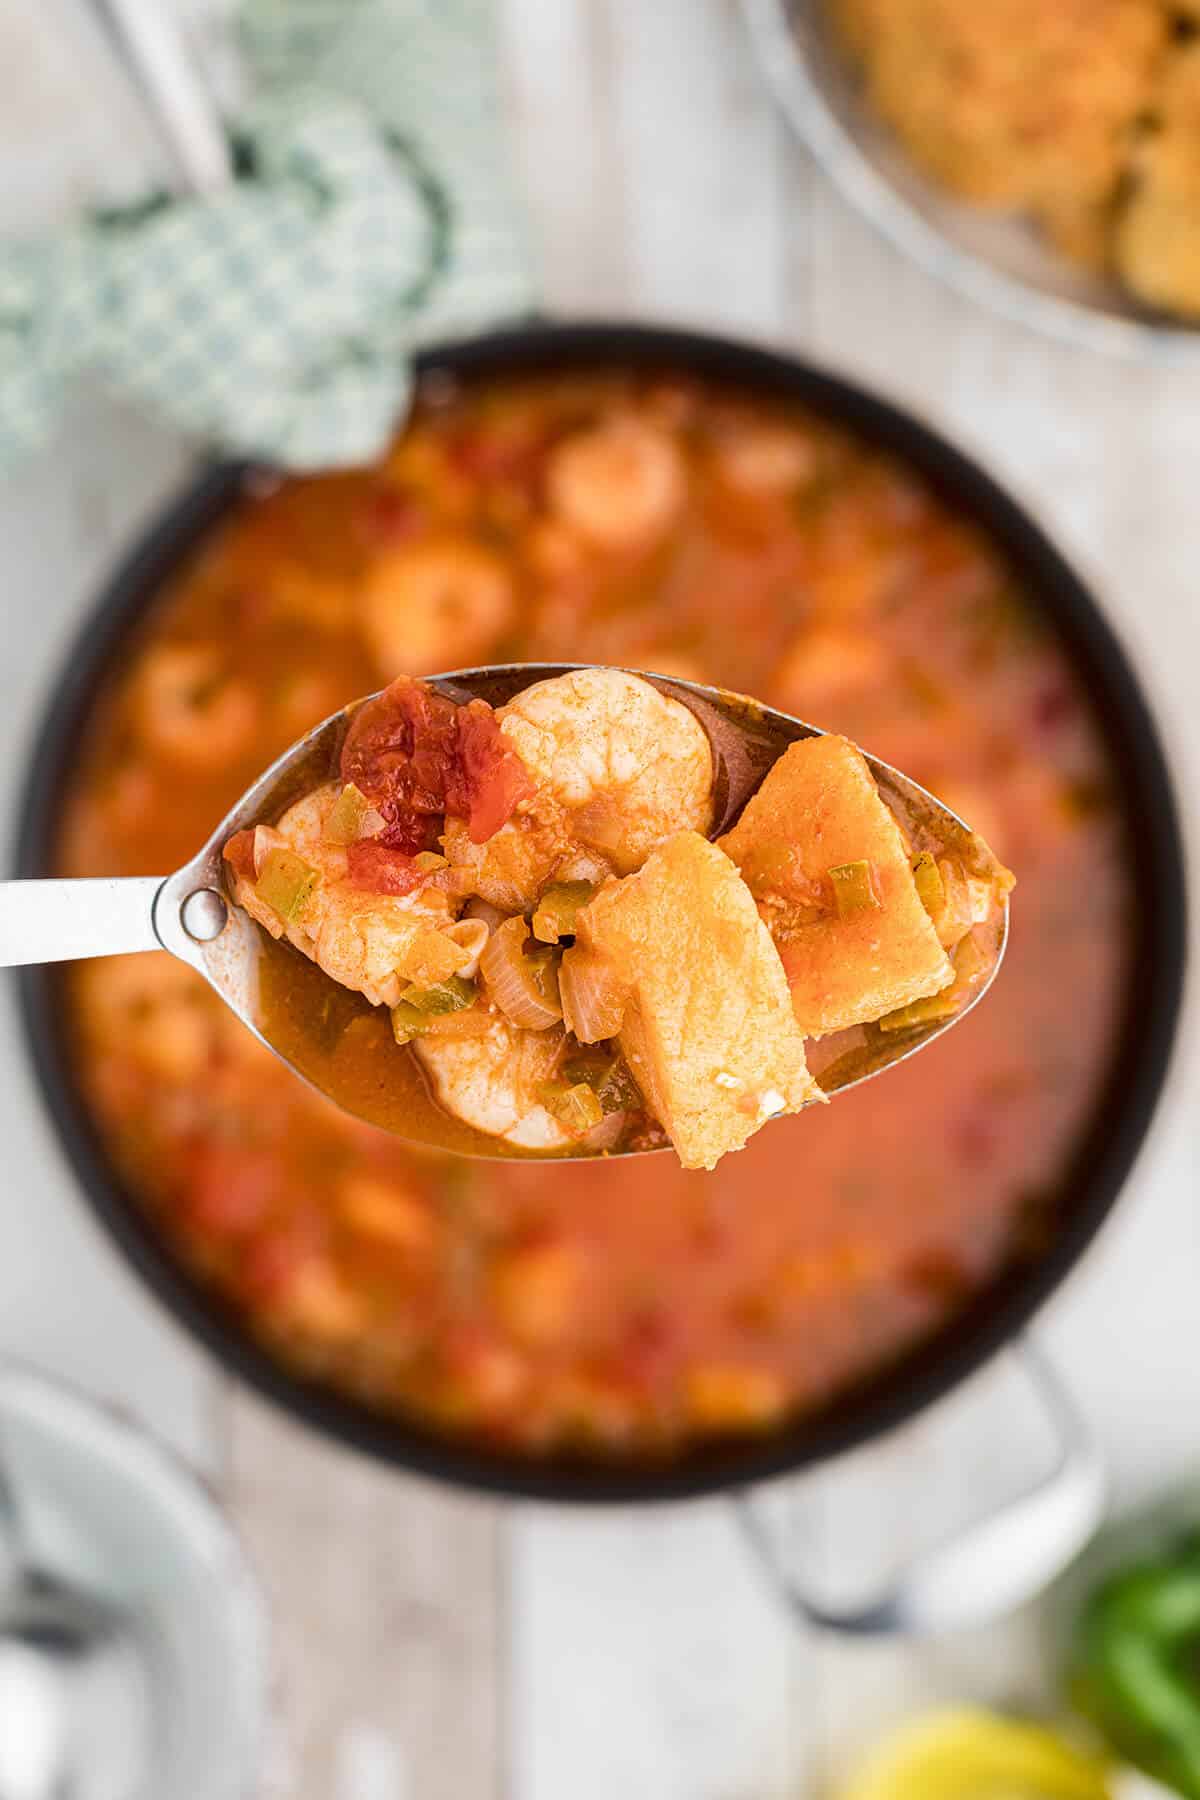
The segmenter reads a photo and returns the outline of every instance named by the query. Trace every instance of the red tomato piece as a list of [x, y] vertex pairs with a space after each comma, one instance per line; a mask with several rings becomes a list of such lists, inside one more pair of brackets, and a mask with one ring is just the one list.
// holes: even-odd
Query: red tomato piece
[[252, 882], [257, 878], [254, 857], [254, 829], [244, 829], [233, 835], [226, 843], [223, 850], [223, 855], [236, 877]]
[[428, 879], [428, 873], [417, 868], [412, 857], [404, 851], [394, 849], [382, 841], [368, 839], [349, 845], [347, 852], [349, 881], [356, 887], [369, 891], [392, 895], [402, 895], [413, 891]]
[[535, 789], [527, 770], [502, 734], [493, 709], [478, 699], [459, 711], [457, 755], [452, 786], [447, 787], [447, 809], [467, 819], [472, 842], [484, 843], [506, 823], [521, 800], [530, 797]]
[[533, 791], [527, 772], [502, 735], [492, 708], [479, 699], [460, 707], [410, 677], [401, 677], [376, 699], [363, 706], [352, 721], [342, 753], [342, 780], [355, 783], [371, 800], [386, 820], [377, 841], [391, 849], [413, 853], [433, 847], [441, 820], [447, 812], [467, 818], [472, 841], [484, 842], [508, 819], [520, 799]]
[[260, 1225], [283, 1193], [283, 1174], [276, 1157], [271, 1151], [254, 1151], [238, 1145], [209, 1140], [197, 1144], [187, 1169], [185, 1195], [181, 1209], [189, 1222], [201, 1235], [214, 1239], [240, 1236]]
[[262, 1231], [248, 1247], [240, 1260], [239, 1283], [244, 1297], [251, 1302], [268, 1303], [285, 1297], [303, 1271], [319, 1258], [322, 1252], [324, 1234], [319, 1219], [302, 1211]]

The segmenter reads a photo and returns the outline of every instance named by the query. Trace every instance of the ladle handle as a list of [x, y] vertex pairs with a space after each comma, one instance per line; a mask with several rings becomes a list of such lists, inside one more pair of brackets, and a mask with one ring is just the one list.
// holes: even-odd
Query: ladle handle
[[99, 0], [100, 10], [117, 39], [132, 74], [173, 157], [180, 191], [203, 196], [228, 187], [234, 176], [228, 143], [213, 102], [188, 55], [179, 21], [161, 0]]
[[753, 1494], [738, 1497], [738, 1517], [771, 1582], [790, 1609], [811, 1625], [856, 1636], [928, 1635], [986, 1624], [1030, 1599], [1060, 1573], [1089, 1540], [1102, 1516], [1105, 1493], [1104, 1466], [1086, 1425], [1055, 1372], [1026, 1338], [1018, 1343], [1019, 1360], [1057, 1438], [1057, 1459], [1049, 1474], [1023, 1495], [965, 1526], [904, 1566], [884, 1590], [862, 1605], [842, 1608], [823, 1603], [796, 1580]]
[[154, 924], [154, 901], [164, 881], [161, 877], [64, 880], [27, 880], [0, 882], [0, 968], [52, 962], [161, 948]]

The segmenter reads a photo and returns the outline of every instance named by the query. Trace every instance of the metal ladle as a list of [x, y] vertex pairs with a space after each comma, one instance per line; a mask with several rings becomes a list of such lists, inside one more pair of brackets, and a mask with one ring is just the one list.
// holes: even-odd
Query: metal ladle
[[[341, 1092], [325, 1061], [298, 1051], [294, 1035], [282, 1044], [260, 1003], [259, 978], [266, 950], [279, 954], [262, 929], [228, 900], [222, 849], [237, 831], [278, 818], [289, 804], [335, 774], [352, 707], [324, 721], [295, 744], [249, 788], [190, 863], [169, 877], [0, 882], [0, 967], [165, 948], [202, 974], [240, 1020], [289, 1065], [349, 1111], [415, 1141], [446, 1143], [408, 1127], [382, 1083], [378, 1100], [352, 1086]], [[778, 756], [798, 738], [823, 735], [816, 727], [722, 690], [650, 675], [656, 686], [692, 709], [706, 729], [714, 752], [714, 835], [732, 821]], [[912, 1055], [951, 1028], [985, 993], [1001, 963], [1007, 938], [1008, 909], [1006, 901], [996, 909], [991, 966], [965, 1005], [951, 1017], [889, 1033], [862, 1026], [823, 1040], [813, 1072], [828, 1095], [842, 1091]], [[913, 840], [960, 848], [969, 862], [978, 843], [962, 820], [914, 782], [878, 760], [867, 757], [878, 788]], [[479, 668], [431, 678], [431, 685], [457, 702], [476, 696], [498, 707], [528, 686], [582, 666], [525, 664]], [[489, 1140], [474, 1153], [502, 1157], [510, 1153], [500, 1140]], [[336, 984], [313, 970], [324, 992]]]

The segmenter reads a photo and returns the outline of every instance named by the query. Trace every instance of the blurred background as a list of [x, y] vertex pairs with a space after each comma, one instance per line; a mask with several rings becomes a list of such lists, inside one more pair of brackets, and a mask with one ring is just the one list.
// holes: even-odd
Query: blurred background
[[[722, 1500], [589, 1514], [475, 1499], [372, 1465], [293, 1424], [222, 1374], [143, 1291], [81, 1206], [33, 1085], [12, 1008], [5, 1009], [0, 1084], [0, 1349], [117, 1403], [199, 1469], [226, 1506], [264, 1583], [272, 1625], [278, 1717], [262, 1791], [298, 1800], [608, 1800], [771, 1800], [825, 1792], [864, 1740], [928, 1704], [972, 1698], [1044, 1709], [1058, 1630], [1053, 1598], [984, 1631], [929, 1644], [853, 1644], [806, 1630], [782, 1612]], [[1200, 365], [1107, 355], [1047, 338], [957, 295], [885, 242], [838, 194], [773, 105], [736, 0], [495, 0], [504, 120], [543, 304], [551, 315], [682, 322], [791, 349], [877, 388], [977, 452], [1093, 580], [1155, 703], [1186, 813], [1199, 772]], [[1121, 1208], [1035, 1327], [1104, 1447], [1118, 1513], [1176, 1491], [1200, 1466], [1200, 1361], [1194, 1351], [1200, 1259], [1200, 1030], [1192, 1007], [1170, 1090]], [[5, 632], [0, 671], [0, 803], [12, 808], [50, 681], [90, 599], [128, 541], [199, 463], [196, 448], [97, 387], [82, 387], [50, 444], [6, 475], [0, 493]], [[161, 145], [86, 0], [0, 0], [0, 224], [7, 235], [42, 231], [92, 201], [137, 195], [163, 170]], [[905, 1546], [1028, 1482], [1046, 1453], [1022, 1385], [997, 1367], [894, 1436], [791, 1485], [780, 1505], [810, 1570]], [[161, 0], [178, 6], [195, 53], [218, 87], [228, 79], [227, 9], [212, 0]]]

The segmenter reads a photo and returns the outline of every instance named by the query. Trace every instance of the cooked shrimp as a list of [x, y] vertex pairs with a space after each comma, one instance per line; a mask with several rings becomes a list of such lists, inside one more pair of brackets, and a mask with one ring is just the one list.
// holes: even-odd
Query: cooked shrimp
[[571, 833], [582, 849], [601, 853], [619, 874], [632, 873], [660, 841], [680, 830], [707, 831], [711, 818], [712, 756], [705, 731], [690, 710], [640, 678], [616, 669], [580, 670], [538, 683], [519, 695], [501, 712], [501, 728], [535, 779], [569, 813]]
[[714, 462], [720, 478], [739, 491], [756, 498], [766, 498], [787, 493], [810, 481], [816, 471], [816, 454], [810, 437], [797, 427], [780, 423], [740, 421], [714, 449]]
[[362, 622], [365, 636], [382, 674], [390, 679], [402, 673], [421, 674], [483, 662], [514, 620], [515, 599], [511, 577], [503, 561], [481, 545], [465, 537], [447, 536], [406, 545], [379, 555], [370, 568], [362, 598]]
[[569, 438], [553, 453], [548, 470], [548, 493], [553, 510], [585, 538], [606, 549], [631, 549], [655, 538], [669, 526], [681, 508], [685, 496], [686, 480], [683, 459], [669, 433], [632, 419], [621, 419]]
[[360, 889], [348, 880], [346, 851], [324, 839], [324, 826], [338, 794], [338, 785], [330, 782], [294, 804], [273, 829], [262, 830], [258, 840], [264, 855], [272, 848], [288, 848], [317, 872], [318, 879], [297, 917], [287, 922], [261, 897], [254, 884], [240, 875], [235, 879], [234, 898], [275, 937], [285, 936], [338, 983], [363, 994], [373, 1004], [395, 1005], [409, 982], [424, 979], [431, 935], [439, 939], [453, 920], [447, 894], [427, 887], [399, 896]]
[[203, 979], [167, 954], [136, 954], [109, 957], [86, 965], [79, 971], [77, 992], [86, 1030], [100, 1043], [117, 1044], [147, 1072], [164, 1081], [186, 1083], [200, 1079], [218, 1044], [221, 1008], [215, 1005]]
[[785, 652], [776, 669], [773, 684], [773, 698], [802, 718], [825, 719], [830, 711], [858, 697], [877, 691], [885, 678], [888, 654], [876, 635], [855, 625], [809, 623]]
[[252, 683], [230, 673], [223, 648], [215, 644], [166, 643], [149, 653], [141, 664], [132, 695], [134, 718], [145, 746], [195, 770], [223, 768], [253, 748], [258, 723], [259, 705]]
[[496, 1013], [484, 1032], [464, 1039], [428, 1035], [414, 1040], [417, 1053], [432, 1081], [438, 1101], [451, 1114], [477, 1130], [522, 1148], [545, 1151], [564, 1148], [574, 1140], [537, 1099], [539, 1085], [554, 1076], [565, 1040], [561, 1028], [538, 1032], [521, 1030]]

